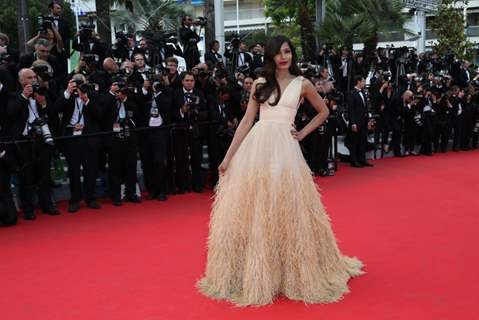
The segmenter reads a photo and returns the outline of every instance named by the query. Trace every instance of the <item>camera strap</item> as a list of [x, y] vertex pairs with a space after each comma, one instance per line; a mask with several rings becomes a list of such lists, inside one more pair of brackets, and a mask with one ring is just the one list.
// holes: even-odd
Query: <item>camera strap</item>
[[[34, 110], [30, 101], [30, 98], [28, 98], [28, 102], [27, 102], [30, 113], [33, 115], [34, 119], [35, 120], [40, 119], [40, 116], [38, 112], [38, 108], [36, 106], [36, 101], [35, 104], [36, 110]], [[31, 122], [27, 120], [29, 124]], [[29, 117], [30, 119], [30, 116]]]
[[126, 118], [126, 113], [124, 103], [121, 101], [117, 101], [116, 108], [117, 106], [117, 117], [116, 122], [120, 122], [120, 120], [122, 120]]
[[78, 109], [78, 118], [76, 122], [77, 123], [72, 123], [70, 124], [75, 125], [80, 124], [83, 119], [83, 109], [84, 105], [79, 103], [77, 99], [75, 99], [75, 107], [77, 111]]

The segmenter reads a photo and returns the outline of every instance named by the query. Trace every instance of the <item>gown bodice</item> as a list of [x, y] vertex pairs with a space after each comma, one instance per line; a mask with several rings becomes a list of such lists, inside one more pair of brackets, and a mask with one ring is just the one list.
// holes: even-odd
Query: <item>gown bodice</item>
[[298, 76], [290, 82], [282, 93], [279, 101], [276, 106], [272, 106], [268, 103], [274, 101], [274, 94], [265, 102], [260, 105], [260, 114], [259, 121], [270, 121], [290, 124], [294, 123], [295, 118], [299, 104], [301, 92], [301, 88], [302, 82], [303, 77]]

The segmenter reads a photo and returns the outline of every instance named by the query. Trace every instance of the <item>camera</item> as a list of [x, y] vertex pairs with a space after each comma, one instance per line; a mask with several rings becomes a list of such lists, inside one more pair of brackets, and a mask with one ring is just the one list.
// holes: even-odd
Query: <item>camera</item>
[[32, 68], [36, 75], [37, 74], [42, 80], [47, 81], [52, 80], [54, 76], [53, 69], [48, 65], [44, 64], [41, 64], [37, 65]]
[[47, 123], [44, 119], [40, 118], [36, 118], [31, 124], [30, 122], [30, 129], [29, 131], [33, 138], [38, 138], [43, 140], [43, 142], [51, 146], [54, 146], [54, 143], [52, 135]]
[[236, 71], [238, 72], [246, 75], [249, 74], [250, 70], [250, 69], [249, 65], [245, 64], [242, 65], [238, 67], [237, 67]]
[[185, 93], [185, 104], [191, 107], [197, 106], [199, 103], [200, 97], [192, 93]]
[[43, 34], [47, 32], [47, 30], [52, 28], [52, 23], [53, 25], [54, 18], [49, 16], [38, 16], [37, 19], [38, 28], [38, 32], [42, 33]]
[[33, 83], [32, 86], [33, 93], [36, 93], [40, 95], [45, 96], [47, 93], [47, 88], [40, 86], [41, 85], [37, 83]]
[[82, 44], [84, 45], [89, 43], [89, 41], [92, 37], [93, 32], [95, 29], [95, 25], [92, 23], [87, 23], [89, 24], [81, 23], [79, 29], [80, 29], [79, 34], [80, 44]]
[[198, 26], [202, 26], [202, 27], [206, 26], [207, 22], [207, 18], [205, 17], [197, 17], [195, 21], [193, 23]]
[[99, 62], [99, 56], [96, 54], [83, 54], [82, 59], [86, 64], [98, 64]]
[[12, 60], [12, 59], [11, 55], [6, 52], [2, 53], [0, 53], [0, 65], [2, 64], [6, 64], [11, 62]]

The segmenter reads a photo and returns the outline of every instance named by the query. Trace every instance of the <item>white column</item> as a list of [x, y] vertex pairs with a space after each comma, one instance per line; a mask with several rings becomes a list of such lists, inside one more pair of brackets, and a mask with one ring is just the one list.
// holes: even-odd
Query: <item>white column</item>
[[417, 50], [418, 53], [422, 53], [425, 51], [426, 35], [426, 15], [424, 11], [418, 10], [417, 12], [416, 10], [417, 23], [420, 35], [419, 39], [416, 41], [418, 41]]
[[214, 0], [215, 22], [215, 38], [220, 44], [220, 53], [223, 54], [224, 52], [225, 43], [224, 22], [224, 1], [222, 0]]

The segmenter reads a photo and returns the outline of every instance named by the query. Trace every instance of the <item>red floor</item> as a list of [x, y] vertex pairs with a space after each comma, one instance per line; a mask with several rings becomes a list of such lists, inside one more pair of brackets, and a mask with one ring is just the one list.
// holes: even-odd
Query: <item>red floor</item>
[[323, 196], [342, 250], [349, 255], [358, 255], [366, 264], [367, 274], [350, 282], [351, 292], [341, 302], [327, 305], [310, 305], [282, 300], [268, 307], [242, 309], [207, 299], [195, 291], [195, 282], [201, 275], [205, 264], [207, 227], [211, 194], [173, 196], [165, 203], [147, 201], [139, 205], [129, 204], [118, 209], [106, 203], [101, 211], [83, 209], [75, 215], [65, 214], [55, 217], [41, 215], [36, 221], [21, 221], [17, 227], [0, 229], [0, 320], [59, 319], [63, 320], [122, 319], [128, 320], [243, 319], [377, 319], [381, 320], [404, 319], [475, 319], [479, 310], [479, 249], [479, 151], [436, 155], [431, 158], [418, 157], [375, 161], [375, 168], [355, 169], [343, 166], [337, 176], [319, 180]]

